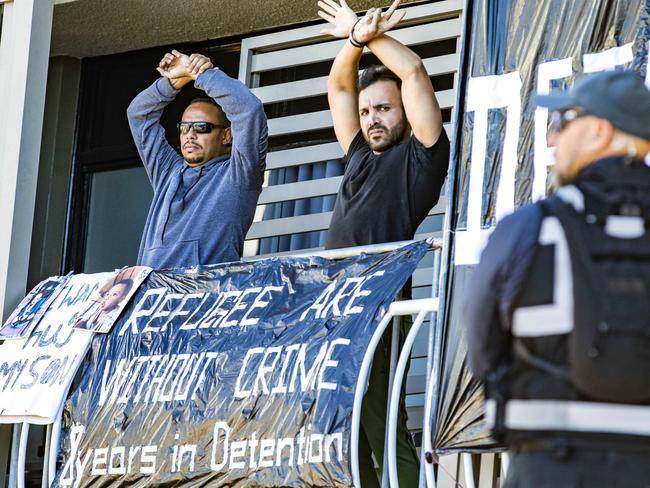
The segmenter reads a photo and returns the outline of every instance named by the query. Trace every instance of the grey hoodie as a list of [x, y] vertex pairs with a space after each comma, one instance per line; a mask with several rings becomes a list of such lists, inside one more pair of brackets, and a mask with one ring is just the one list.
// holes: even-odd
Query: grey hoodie
[[211, 264], [239, 260], [243, 249], [244, 238], [252, 222], [257, 201], [262, 186], [267, 146], [267, 122], [262, 103], [240, 81], [230, 78], [218, 69], [210, 69], [198, 76], [194, 86], [203, 90], [222, 107], [232, 125], [233, 141], [231, 154], [217, 157], [198, 167], [190, 167], [166, 140], [160, 120], [164, 107], [174, 99], [178, 92], [167, 79], [161, 78], [135, 97], [126, 111], [134, 140], [154, 190], [154, 195], [143, 233], [138, 256], [138, 264], [155, 268], [180, 267], [201, 264]]

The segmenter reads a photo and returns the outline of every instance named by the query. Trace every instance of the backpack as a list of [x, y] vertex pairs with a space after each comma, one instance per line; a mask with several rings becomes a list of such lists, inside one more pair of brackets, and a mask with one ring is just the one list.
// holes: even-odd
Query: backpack
[[573, 207], [556, 197], [540, 202], [546, 214], [557, 217], [565, 233], [571, 258], [574, 299], [574, 326], [568, 337], [568, 354], [565, 375], [576, 390], [590, 400], [596, 401], [650, 404], [650, 237], [648, 216], [630, 204], [627, 212], [643, 222], [643, 233], [640, 237], [627, 238], [613, 237], [604, 231], [610, 216], [578, 213]]

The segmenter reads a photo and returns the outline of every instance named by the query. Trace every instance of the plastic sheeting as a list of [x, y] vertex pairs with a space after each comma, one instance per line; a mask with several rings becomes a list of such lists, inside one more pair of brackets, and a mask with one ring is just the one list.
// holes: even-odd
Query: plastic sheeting
[[466, 368], [466, 351], [462, 312], [465, 289], [489, 231], [502, 216], [548, 192], [550, 185], [548, 169], [553, 157], [546, 143], [548, 112], [534, 107], [534, 94], [568, 87], [580, 73], [612, 69], [634, 69], [647, 79], [650, 0], [468, 0], [460, 82], [460, 105], [456, 113], [455, 153], [453, 157], [452, 202], [451, 215], [452, 247], [449, 251], [445, 334], [434, 445], [439, 451], [460, 450], [482, 450], [495, 447], [483, 423], [483, 390]]
[[81, 381], [66, 404], [62, 465], [53, 486], [171, 486], [350, 487], [350, 434], [353, 399], [360, 366], [371, 336], [390, 303], [428, 249], [428, 243], [419, 241], [389, 253], [366, 254], [337, 261], [320, 258], [281, 258], [184, 270], [151, 272], [109, 334], [94, 338], [89, 363], [85, 365]]

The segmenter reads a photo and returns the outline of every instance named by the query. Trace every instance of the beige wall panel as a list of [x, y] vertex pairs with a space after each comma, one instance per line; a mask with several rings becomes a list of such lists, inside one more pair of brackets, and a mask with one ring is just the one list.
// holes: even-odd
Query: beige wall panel
[[[240, 35], [248, 35], [270, 29], [318, 19], [316, 0], [158, 0], [154, 2], [142, 0], [79, 0], [69, 3], [55, 5], [52, 41], [52, 55], [67, 55], [77, 57], [96, 56], [184, 42], [195, 42]], [[357, 12], [379, 5], [373, 0], [349, 0], [349, 5]], [[403, 5], [422, 3], [412, 0], [402, 0]]]

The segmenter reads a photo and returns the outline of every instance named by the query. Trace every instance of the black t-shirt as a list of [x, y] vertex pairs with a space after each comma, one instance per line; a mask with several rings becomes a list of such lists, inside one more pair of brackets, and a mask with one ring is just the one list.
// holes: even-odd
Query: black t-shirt
[[326, 249], [399, 241], [412, 239], [417, 228], [437, 201], [447, 173], [449, 156], [449, 141], [443, 129], [438, 140], [431, 148], [425, 148], [413, 135], [405, 143], [394, 146], [378, 155], [373, 153], [360, 131], [355, 137], [345, 158], [346, 166], [342, 183], [338, 193], [327, 237]]

